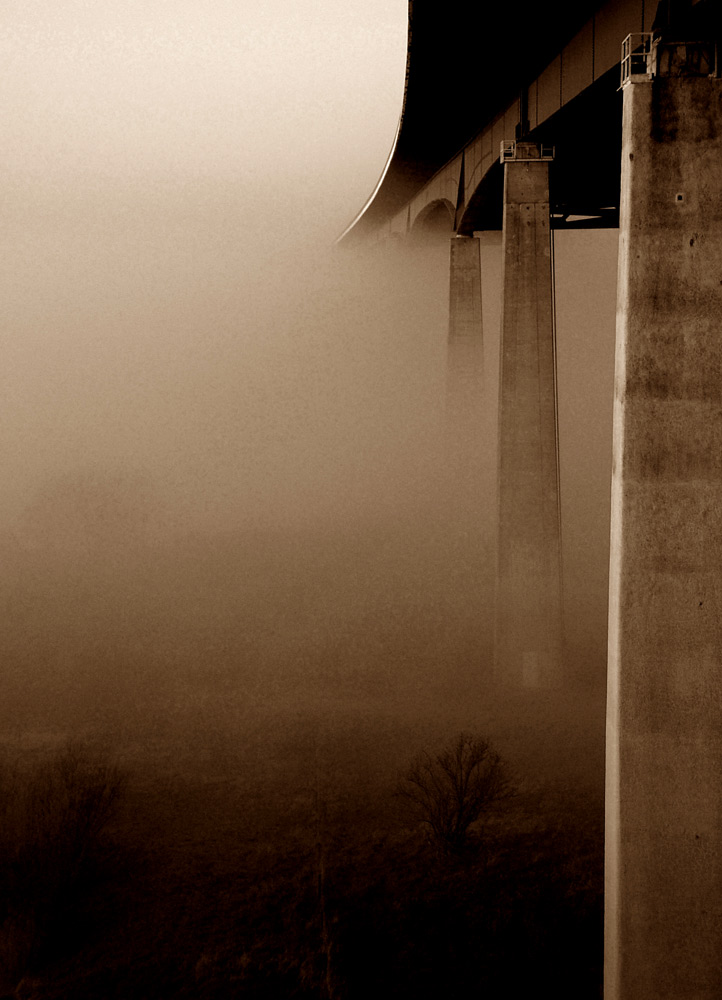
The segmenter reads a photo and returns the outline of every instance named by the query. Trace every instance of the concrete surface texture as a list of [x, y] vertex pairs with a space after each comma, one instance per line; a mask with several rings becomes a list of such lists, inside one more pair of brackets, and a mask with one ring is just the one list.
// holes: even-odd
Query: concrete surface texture
[[621, 224], [618, 297], [610, 591], [605, 996], [607, 1000], [718, 1000], [722, 995], [722, 584], [722, 112], [722, 80], [684, 74], [684, 57], [679, 48], [659, 62], [673, 74], [627, 85], [624, 92]]
[[560, 682], [562, 667], [562, 620], [557, 428], [551, 248], [549, 217], [548, 161], [519, 159], [505, 163], [502, 295], [502, 327], [499, 414], [497, 590], [496, 601], [496, 672], [499, 680], [533, 686], [548, 686]]

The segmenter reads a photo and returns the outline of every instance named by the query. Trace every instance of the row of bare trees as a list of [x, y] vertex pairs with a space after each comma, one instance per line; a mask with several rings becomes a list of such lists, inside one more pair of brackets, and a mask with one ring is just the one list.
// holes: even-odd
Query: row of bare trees
[[[83, 926], [77, 915], [96, 886], [108, 847], [107, 834], [125, 786], [124, 772], [106, 756], [78, 743], [71, 743], [28, 764], [20, 760], [0, 767], [0, 995], [15, 995], [23, 978], [54, 964], [54, 955], [83, 945]], [[440, 749], [422, 752], [409, 766], [397, 786], [397, 795], [409, 804], [413, 823], [424, 828], [431, 846], [442, 863], [462, 860], [467, 852], [478, 857], [486, 824], [515, 792], [506, 765], [488, 741], [477, 735], [462, 733]], [[338, 908], [337, 886], [328, 884], [330, 857], [325, 803], [321, 785], [321, 771], [317, 744], [315, 751], [315, 838], [316, 904], [319, 920], [317, 978], [318, 994], [332, 1000], [342, 994], [335, 968], [334, 914]]]

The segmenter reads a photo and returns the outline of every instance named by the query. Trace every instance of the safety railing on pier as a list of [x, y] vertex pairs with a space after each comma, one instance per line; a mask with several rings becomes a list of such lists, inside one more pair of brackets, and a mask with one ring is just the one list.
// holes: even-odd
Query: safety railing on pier
[[630, 33], [624, 40], [622, 44], [621, 71], [620, 88], [627, 83], [642, 79], [647, 80], [653, 75], [652, 44], [652, 35], [649, 31], [640, 33]]
[[550, 145], [512, 140], [502, 140], [501, 144], [500, 157], [501, 162], [519, 160], [550, 161], [554, 159], [555, 147]]

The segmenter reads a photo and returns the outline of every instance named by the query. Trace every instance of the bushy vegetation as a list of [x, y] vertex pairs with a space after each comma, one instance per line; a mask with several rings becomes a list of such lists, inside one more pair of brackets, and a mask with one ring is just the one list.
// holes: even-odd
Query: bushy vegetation
[[[1, 948], [6, 995], [27, 1000], [160, 1000], [185, 997], [206, 1000], [312, 998], [320, 1000], [461, 996], [591, 998], [601, 996], [601, 821], [594, 806], [523, 788], [511, 796], [508, 768], [484, 738], [463, 734], [414, 757], [402, 770], [401, 785], [425, 790], [421, 799], [393, 794], [400, 784], [394, 768], [369, 783], [353, 765], [353, 746], [338, 742], [319, 755], [317, 734], [299, 725], [283, 753], [267, 759], [257, 775], [265, 797], [222, 795], [214, 813], [208, 785], [176, 782], [142, 797], [133, 777], [124, 782], [118, 768], [76, 745], [30, 766], [6, 766], [3, 784]], [[173, 800], [180, 818], [163, 826], [160, 813]], [[444, 806], [441, 824], [428, 804], [435, 796]]]

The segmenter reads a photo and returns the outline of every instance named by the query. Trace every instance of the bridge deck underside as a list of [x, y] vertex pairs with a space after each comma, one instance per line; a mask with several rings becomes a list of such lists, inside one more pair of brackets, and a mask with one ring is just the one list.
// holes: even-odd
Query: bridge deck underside
[[[555, 157], [550, 169], [550, 196], [551, 222], [553, 227], [617, 227], [619, 222], [620, 167], [621, 157], [621, 93], [617, 92], [616, 73], [612, 72], [583, 93], [549, 120], [530, 132], [526, 139], [555, 147]], [[460, 235], [469, 235], [478, 230], [500, 230], [502, 221], [501, 198], [503, 179], [502, 164], [497, 161], [491, 166], [470, 198], [461, 216], [458, 231]]]
[[[371, 200], [343, 238], [406, 235], [418, 216], [434, 201], [447, 201], [456, 207], [456, 229], [461, 233], [500, 226], [500, 190], [498, 163], [501, 141], [521, 138], [554, 144], [558, 152], [552, 174], [553, 226], [618, 226], [621, 133], [621, 99], [618, 93], [621, 43], [628, 34], [650, 30], [658, 14], [657, 0], [579, 0], [561, 22], [539, 3], [522, 0], [499, 8], [456, 0], [446, 5], [412, 0], [409, 6], [410, 22], [406, 94], [396, 143], [380, 185]], [[710, 31], [722, 17], [717, 0], [697, 0], [690, 6], [691, 30]]]

